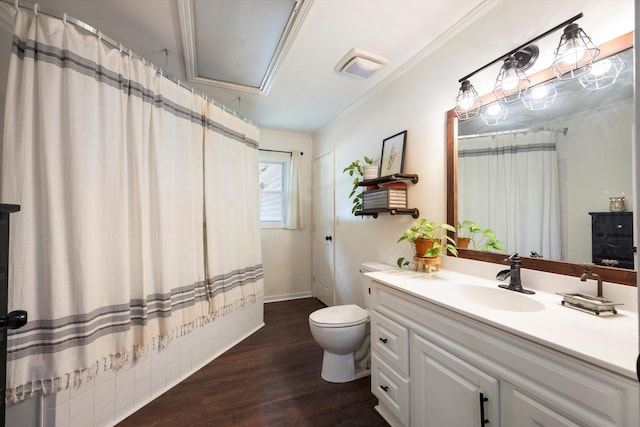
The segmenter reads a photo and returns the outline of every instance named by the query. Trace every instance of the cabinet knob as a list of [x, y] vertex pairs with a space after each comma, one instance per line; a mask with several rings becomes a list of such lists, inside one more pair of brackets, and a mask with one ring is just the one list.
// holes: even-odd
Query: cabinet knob
[[388, 392], [389, 388], [388, 386], [380, 385], [380, 387], [385, 393]]
[[387, 338], [379, 338], [380, 341], [385, 344], [389, 341], [388, 340]]
[[622, 229], [623, 227], [623, 225], [621, 224], [617, 224], [616, 227], [618, 229]]

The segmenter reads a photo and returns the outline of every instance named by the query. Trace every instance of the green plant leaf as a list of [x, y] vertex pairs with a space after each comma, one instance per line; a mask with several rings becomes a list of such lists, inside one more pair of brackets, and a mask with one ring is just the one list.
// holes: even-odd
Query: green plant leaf
[[451, 225], [444, 223], [446, 224], [442, 224], [438, 227], [444, 229], [448, 231], [455, 232], [455, 227], [454, 227]]
[[458, 256], [458, 252], [456, 247], [452, 244], [447, 244], [446, 246], [447, 250], [455, 256], [457, 257]]
[[405, 257], [401, 257], [397, 259], [396, 263], [399, 268], [404, 268], [402, 267], [406, 266], [410, 265], [410, 261], [406, 260], [406, 258]]

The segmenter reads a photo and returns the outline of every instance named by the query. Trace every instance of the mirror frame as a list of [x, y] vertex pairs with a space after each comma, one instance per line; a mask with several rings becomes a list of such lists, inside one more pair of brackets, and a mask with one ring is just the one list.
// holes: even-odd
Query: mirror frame
[[[457, 228], [458, 220], [458, 185], [457, 176], [458, 168], [457, 117], [453, 109], [447, 112], [446, 125], [447, 190], [447, 222]], [[567, 262], [521, 256], [523, 268], [578, 277], [584, 272], [584, 263]], [[631, 286], [637, 286], [637, 271], [601, 266], [597, 266], [592, 270], [602, 277], [603, 281]], [[633, 47], [634, 32], [630, 32], [599, 46], [600, 50], [599, 58], [604, 58]], [[504, 265], [507, 254], [458, 248], [459, 257]], [[556, 77], [549, 67], [529, 77], [533, 86]], [[494, 101], [494, 97], [490, 93], [480, 97], [484, 104]], [[455, 233], [449, 232], [449, 237], [456, 238]], [[640, 208], [636, 203], [636, 210]], [[636, 270], [638, 267], [636, 257]]]

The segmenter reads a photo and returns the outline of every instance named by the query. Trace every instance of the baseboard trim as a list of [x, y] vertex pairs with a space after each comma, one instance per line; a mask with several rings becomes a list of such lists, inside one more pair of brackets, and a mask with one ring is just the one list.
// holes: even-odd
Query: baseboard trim
[[264, 296], [264, 303], [276, 302], [283, 301], [298, 299], [309, 298], [313, 297], [312, 292], [302, 292], [300, 293], [286, 294], [269, 296], [267, 295]]

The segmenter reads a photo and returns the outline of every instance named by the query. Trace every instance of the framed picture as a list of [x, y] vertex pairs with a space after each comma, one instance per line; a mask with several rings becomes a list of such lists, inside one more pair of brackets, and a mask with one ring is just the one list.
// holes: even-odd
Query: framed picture
[[404, 158], [404, 151], [407, 132], [406, 130], [389, 137], [383, 140], [382, 151], [379, 176], [382, 177], [399, 173], [402, 173]]

